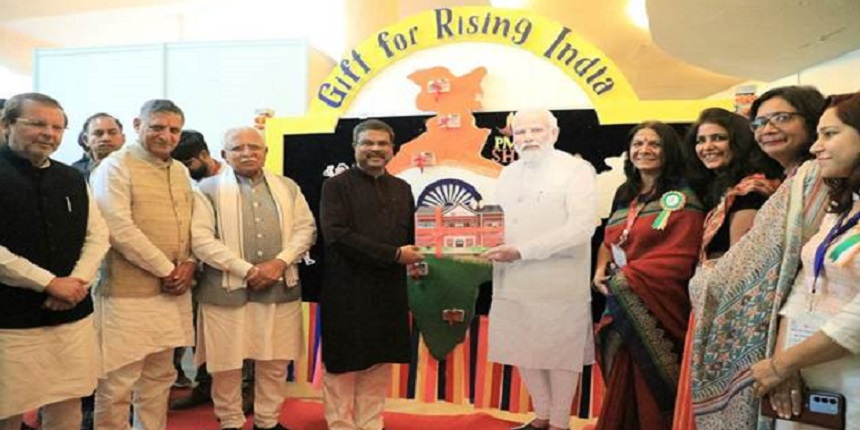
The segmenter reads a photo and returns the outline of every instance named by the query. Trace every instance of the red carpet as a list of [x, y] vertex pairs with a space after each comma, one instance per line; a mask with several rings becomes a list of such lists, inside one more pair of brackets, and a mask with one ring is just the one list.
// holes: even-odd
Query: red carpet
[[[500, 420], [484, 413], [475, 413], [467, 415], [445, 416], [435, 416], [388, 412], [384, 414], [385, 426], [387, 430], [507, 430], [519, 424]], [[295, 400], [286, 400], [280, 422], [291, 430], [327, 430], [323, 414], [323, 405], [318, 402]], [[213, 414], [211, 406], [206, 407], [202, 406], [191, 410], [171, 412], [168, 419], [167, 430], [219, 430]], [[244, 429], [252, 429], [252, 421], [249, 416], [249, 420]]]
[[[506, 430], [520, 424], [497, 419], [485, 413], [473, 413], [465, 415], [423, 415], [389, 412], [385, 412], [384, 419], [386, 430]], [[328, 430], [323, 415], [323, 404], [318, 402], [289, 399], [284, 403], [280, 423], [291, 430]], [[167, 430], [218, 430], [219, 427], [213, 413], [211, 404], [184, 411], [169, 411]], [[38, 429], [35, 412], [26, 415], [25, 422]], [[172, 391], [171, 396], [182, 396], [188, 393], [187, 389]], [[244, 429], [249, 430], [253, 429], [253, 421], [250, 415]]]

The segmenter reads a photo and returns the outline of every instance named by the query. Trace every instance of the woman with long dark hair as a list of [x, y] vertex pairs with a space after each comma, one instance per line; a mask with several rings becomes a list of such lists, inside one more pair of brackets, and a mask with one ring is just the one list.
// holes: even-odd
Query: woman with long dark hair
[[[710, 108], [701, 112], [697, 121], [689, 128], [684, 144], [687, 165], [690, 171], [691, 181], [709, 210], [704, 223], [703, 241], [700, 248], [698, 271], [706, 270], [751, 228], [755, 214], [779, 185], [782, 169], [779, 163], [765, 155], [756, 143], [747, 118], [721, 108]], [[691, 313], [685, 347], [673, 427], [677, 430], [688, 430], [696, 428], [693, 421], [689, 363], [695, 323]]]
[[680, 138], [671, 126], [658, 122], [645, 122], [632, 129], [625, 164], [626, 181], [617, 191], [613, 205], [613, 211], [605, 230], [604, 241], [599, 249], [594, 281], [595, 288], [606, 295], [607, 308], [598, 328], [598, 342], [607, 391], [596, 429], [657, 430], [671, 428], [682, 351], [690, 307], [687, 292], [687, 282], [693, 273], [702, 235], [703, 208], [696, 195], [683, 179], [683, 159]]
[[759, 418], [759, 400], [754, 391], [750, 366], [771, 354], [776, 341], [777, 313], [795, 279], [800, 262], [799, 256], [800, 248], [818, 229], [826, 201], [826, 195], [818, 167], [814, 162], [805, 162], [810, 156], [808, 150], [817, 138], [815, 126], [824, 106], [824, 98], [815, 88], [791, 86], [772, 89], [761, 95], [752, 105], [750, 125], [759, 147], [783, 168], [786, 180], [757, 213], [752, 228], [707, 270], [699, 270], [690, 283], [690, 294], [696, 322], [691, 354], [692, 401], [697, 430], [712, 430], [770, 428], [771, 420]]

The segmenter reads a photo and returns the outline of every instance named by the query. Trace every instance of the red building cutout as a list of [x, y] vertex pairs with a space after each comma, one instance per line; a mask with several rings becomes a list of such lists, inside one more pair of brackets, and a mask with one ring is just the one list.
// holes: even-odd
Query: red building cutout
[[475, 209], [460, 203], [456, 203], [443, 206], [421, 206], [416, 210], [415, 221], [416, 244], [424, 253], [435, 253], [437, 257], [447, 254], [477, 254], [502, 243], [504, 236], [504, 218], [502, 208], [496, 205], [479, 206]]

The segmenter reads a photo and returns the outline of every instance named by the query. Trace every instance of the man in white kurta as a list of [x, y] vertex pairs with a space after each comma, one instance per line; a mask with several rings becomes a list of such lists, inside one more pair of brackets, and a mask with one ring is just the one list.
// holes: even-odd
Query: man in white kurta
[[221, 429], [242, 429], [245, 422], [242, 406], [242, 367], [244, 359], [255, 360], [254, 430], [285, 430], [278, 422], [284, 398], [287, 361], [298, 359], [302, 351], [301, 293], [298, 281], [297, 264], [315, 241], [316, 228], [313, 216], [297, 184], [290, 179], [273, 174], [263, 169], [267, 152], [263, 136], [251, 126], [229, 129], [225, 134], [222, 155], [228, 166], [217, 175], [201, 180], [195, 202], [192, 243], [195, 255], [206, 264], [194, 295], [199, 302], [197, 364], [205, 363], [212, 376], [212, 398]]
[[42, 407], [43, 417], [42, 428], [48, 430], [79, 430], [81, 425], [80, 397], [91, 394], [97, 381], [98, 359], [92, 313], [92, 303], [88, 289], [109, 246], [107, 228], [82, 176], [72, 168], [49, 158], [61, 142], [66, 123], [65, 114], [57, 101], [43, 94], [29, 93], [11, 97], [0, 121], [0, 133], [9, 145], [0, 148], [0, 204], [3, 209], [3, 221], [0, 225], [0, 430], [20, 430], [22, 412]]
[[513, 140], [519, 159], [503, 169], [498, 179], [496, 196], [505, 213], [505, 240], [503, 245], [491, 249], [483, 255], [494, 261], [493, 297], [489, 318], [489, 360], [517, 366], [531, 396], [537, 418], [517, 429], [569, 429], [570, 411], [582, 366], [593, 362], [593, 353], [590, 283], [590, 257], [591, 237], [596, 225], [595, 172], [589, 163], [553, 148], [559, 131], [555, 117], [548, 111], [517, 112], [512, 121]]
[[129, 403], [134, 403], [134, 425], [135, 429], [164, 430], [166, 422], [169, 391], [176, 377], [173, 361], [173, 349], [182, 346], [192, 346], [194, 342], [190, 288], [197, 263], [191, 256], [191, 216], [193, 197], [190, 178], [186, 167], [170, 158], [171, 151], [177, 144], [184, 121], [182, 110], [169, 100], [150, 100], [143, 105], [139, 117], [134, 119], [137, 141], [110, 155], [91, 173], [91, 182], [96, 199], [110, 230], [111, 249], [106, 258], [102, 277], [95, 290], [96, 323], [102, 355], [102, 375], [96, 392], [95, 427], [100, 430], [123, 430], [129, 428]]

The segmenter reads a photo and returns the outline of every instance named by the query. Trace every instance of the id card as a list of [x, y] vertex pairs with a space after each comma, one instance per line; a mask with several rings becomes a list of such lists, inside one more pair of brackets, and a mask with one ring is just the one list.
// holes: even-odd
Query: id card
[[617, 244], [612, 243], [611, 246], [611, 252], [613, 259], [615, 263], [619, 268], [627, 266], [627, 260], [625, 251]]
[[828, 314], [820, 312], [805, 312], [797, 316], [790, 317], [786, 342], [785, 349], [790, 348], [800, 343], [815, 333], [825, 324], [830, 317]]

